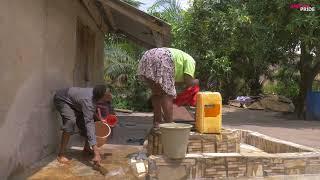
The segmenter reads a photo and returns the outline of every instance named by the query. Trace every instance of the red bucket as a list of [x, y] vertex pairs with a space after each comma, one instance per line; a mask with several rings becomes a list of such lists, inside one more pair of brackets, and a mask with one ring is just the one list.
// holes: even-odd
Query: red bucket
[[104, 118], [101, 116], [101, 112], [100, 108], [96, 109], [98, 110], [98, 116], [101, 121], [108, 124], [110, 127], [113, 127], [117, 124], [118, 120], [117, 116], [112, 114], [106, 115], [108, 116]]
[[111, 114], [107, 116], [105, 120], [106, 123], [111, 127], [113, 127], [117, 124], [118, 120], [116, 115], [113, 115]]

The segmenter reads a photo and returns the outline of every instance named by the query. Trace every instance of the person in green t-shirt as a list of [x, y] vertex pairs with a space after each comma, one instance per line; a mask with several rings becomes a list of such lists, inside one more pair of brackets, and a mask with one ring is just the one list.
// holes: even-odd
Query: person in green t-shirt
[[176, 95], [176, 85], [185, 85], [188, 87], [198, 85], [199, 83], [198, 79], [194, 78], [196, 62], [190, 55], [180, 50], [172, 48], [154, 48], [146, 51], [139, 62], [138, 70], [138, 74], [141, 79], [146, 82], [152, 91], [152, 101], [154, 116], [154, 126], [158, 127], [163, 118], [165, 122], [172, 122], [173, 112], [173, 99]]

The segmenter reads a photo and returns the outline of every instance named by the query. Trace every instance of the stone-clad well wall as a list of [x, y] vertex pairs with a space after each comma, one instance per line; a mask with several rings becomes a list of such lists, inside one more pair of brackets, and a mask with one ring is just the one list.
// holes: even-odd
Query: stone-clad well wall
[[[223, 153], [240, 152], [240, 131], [236, 130], [228, 130], [224, 129], [220, 134], [202, 134], [195, 132], [190, 133], [188, 146], [187, 153]], [[148, 136], [148, 143], [147, 150], [149, 155], [159, 155], [163, 154], [163, 147], [161, 143], [161, 134], [159, 130], [151, 130]]]
[[249, 145], [254, 146], [268, 153], [283, 153], [304, 152], [310, 152], [315, 151], [315, 149], [301, 145], [286, 141], [285, 141], [268, 136], [256, 132], [245, 130], [237, 130], [240, 132], [241, 136], [241, 142]]
[[164, 179], [168, 180], [171, 179], [186, 179], [209, 178], [219, 178], [242, 177], [265, 177], [279, 175], [308, 174], [320, 174], [320, 153], [308, 152], [306, 153], [291, 153], [287, 155], [275, 154], [271, 155], [258, 155], [250, 156], [237, 153], [212, 153], [188, 154], [186, 158], [182, 160], [173, 160], [161, 155], [149, 157], [149, 174], [152, 179]]
[[[149, 136], [147, 149], [149, 153], [149, 175], [150, 179], [168, 180], [173, 179], [199, 179], [203, 178], [216, 179], [259, 177], [268, 177], [310, 174], [316, 174], [320, 176], [320, 150], [273, 138], [256, 132], [243, 130], [224, 130], [221, 135], [207, 135], [195, 133], [190, 134], [188, 149], [188, 153], [185, 159], [179, 160], [173, 160], [168, 158], [162, 154], [162, 145], [158, 145], [161, 139], [160, 131], [152, 131]], [[255, 146], [263, 151], [252, 152], [240, 151], [240, 142]]]

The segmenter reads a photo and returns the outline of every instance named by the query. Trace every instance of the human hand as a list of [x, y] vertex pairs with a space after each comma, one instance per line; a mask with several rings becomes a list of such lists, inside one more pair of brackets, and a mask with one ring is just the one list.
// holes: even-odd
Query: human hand
[[101, 163], [101, 158], [100, 154], [95, 154], [93, 159], [91, 160], [95, 163], [93, 164], [100, 165]]

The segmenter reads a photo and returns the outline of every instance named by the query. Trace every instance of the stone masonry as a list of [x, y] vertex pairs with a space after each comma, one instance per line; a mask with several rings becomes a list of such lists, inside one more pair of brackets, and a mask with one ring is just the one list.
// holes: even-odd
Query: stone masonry
[[[166, 156], [162, 155], [161, 145], [156, 145], [160, 142], [161, 134], [157, 131], [150, 132], [149, 141], [152, 140], [154, 141], [146, 147], [150, 155], [148, 160], [149, 164], [148, 174], [150, 179], [168, 180], [175, 179], [207, 179], [254, 178], [286, 176], [292, 175], [315, 174], [320, 176], [320, 150], [277, 139], [251, 131], [241, 130], [224, 130], [221, 135], [191, 133], [188, 148], [188, 153], [185, 159], [177, 160], [168, 159]], [[251, 152], [240, 152], [240, 147], [237, 145], [232, 146], [227, 143], [233, 143], [237, 144], [246, 143], [262, 150], [261, 151]]]
[[182, 160], [173, 160], [161, 155], [149, 157], [149, 174], [152, 179], [164, 179], [168, 180], [173, 178], [178, 179], [216, 178], [214, 179], [236, 177], [236, 178], [243, 177], [265, 177], [279, 175], [310, 174], [320, 174], [320, 153], [308, 152], [306, 153], [291, 153], [287, 156], [282, 156], [281, 154], [248, 156], [238, 153], [210, 153], [188, 154], [186, 158]]
[[[240, 134], [238, 130], [228, 130], [224, 129], [220, 134], [202, 134], [195, 132], [190, 133], [188, 146], [187, 153], [225, 153], [240, 152]], [[148, 136], [148, 142], [147, 151], [149, 155], [159, 155], [163, 154], [163, 147], [161, 141], [161, 132], [158, 130], [151, 130]]]
[[239, 130], [241, 135], [241, 142], [247, 144], [254, 146], [268, 153], [281, 153], [302, 152], [311, 152], [315, 150], [316, 149], [312, 148], [301, 145], [286, 141], [281, 140], [252, 131], [243, 130]]

